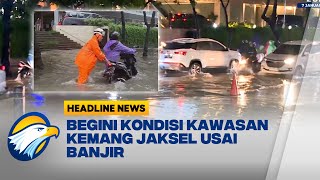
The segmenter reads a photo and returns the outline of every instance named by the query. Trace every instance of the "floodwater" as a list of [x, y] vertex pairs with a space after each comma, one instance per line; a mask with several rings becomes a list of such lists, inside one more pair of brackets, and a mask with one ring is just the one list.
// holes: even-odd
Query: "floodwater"
[[138, 72], [137, 76], [134, 77], [125, 83], [119, 82], [108, 84], [102, 75], [105, 68], [105, 64], [100, 62], [97, 63], [95, 68], [90, 76], [89, 81], [86, 85], [79, 87], [77, 86], [76, 81], [78, 75], [78, 71], [77, 67], [74, 63], [75, 58], [79, 50], [51, 50], [51, 51], [42, 51], [42, 59], [44, 63], [44, 69], [35, 69], [34, 88], [38, 91], [111, 91], [158, 91], [158, 55], [156, 50], [149, 50], [149, 54], [148, 57], [142, 57], [142, 51], [139, 49], [136, 55], [137, 62], [136, 64]]
[[[277, 128], [281, 118], [285, 104], [294, 104], [296, 96], [298, 92], [299, 82], [292, 82], [290, 77], [278, 75], [269, 75], [261, 73], [257, 75], [241, 75], [237, 76], [239, 96], [230, 96], [231, 83], [233, 75], [225, 73], [205, 73], [196, 77], [190, 76], [186, 73], [177, 73], [175, 74], [159, 74], [159, 92], [123, 92], [125, 93], [117, 92], [81, 92], [77, 93], [75, 92], [45, 93], [40, 93], [46, 101], [43, 102], [44, 108], [47, 103], [52, 103], [66, 99], [135, 99], [137, 100], [146, 99], [150, 101], [151, 108], [149, 117], [156, 118], [201, 118], [205, 119], [212, 118], [225, 118], [234, 119], [247, 117], [251, 119], [272, 119], [272, 124]], [[38, 100], [34, 97], [30, 97], [30, 102]]]
[[[42, 110], [49, 113], [53, 110], [63, 113], [63, 109], [59, 106], [66, 99], [79, 99], [106, 100], [110, 99], [149, 100], [150, 104], [150, 112], [149, 116], [143, 117], [148, 119], [241, 119], [266, 119], [270, 120], [269, 126], [272, 127], [268, 136], [270, 141], [275, 136], [282, 117], [285, 104], [290, 104], [294, 105], [298, 91], [299, 86], [299, 82], [292, 82], [290, 77], [275, 75], [268, 75], [261, 73], [257, 75], [240, 75], [237, 77], [239, 90], [239, 96], [230, 96], [232, 75], [225, 73], [215, 73], [211, 74], [207, 73], [202, 74], [196, 77], [190, 76], [186, 73], [169, 74], [169, 75], [159, 74], [159, 92], [132, 92], [128, 93], [114, 92], [88, 92], [76, 93], [72, 92], [50, 93], [40, 93], [29, 96], [29, 105], [25, 106], [31, 111]], [[113, 116], [118, 119], [125, 118], [142, 118], [142, 117], [128, 117]]]
[[[56, 154], [48, 160], [37, 165], [37, 170], [24, 169], [30, 173], [35, 171], [40, 172], [47, 164], [54, 165], [60, 168], [37, 175], [38, 178], [49, 176], [60, 178], [66, 177], [73, 179], [84, 177], [94, 173], [97, 179], [103, 179], [106, 173], [114, 179], [125, 179], [128, 175], [142, 179], [150, 179], [154, 177], [158, 179], [168, 179], [168, 177], [177, 177], [209, 179], [213, 177], [217, 179], [258, 180], [264, 180], [268, 169], [269, 163], [285, 104], [294, 104], [299, 87], [299, 82], [290, 83], [291, 79], [285, 76], [260, 74], [256, 75], [238, 75], [238, 80], [240, 96], [230, 96], [232, 75], [224, 73], [205, 73], [195, 77], [190, 76], [185, 73], [177, 73], [179, 74], [159, 75], [159, 92], [140, 93], [136, 92], [129, 93], [101, 92], [81, 92], [39, 93], [27, 94], [27, 99], [25, 105], [27, 112], [36, 111], [44, 113], [50, 120], [51, 124], [59, 126], [63, 137], [56, 141], [53, 148], [48, 148], [47, 154]], [[110, 161], [93, 159], [70, 160], [65, 157], [65, 144], [66, 119], [86, 119], [208, 119], [230, 119], [234, 120], [241, 119], [247, 120], [254, 119], [269, 120], [269, 129], [265, 131], [254, 131], [238, 132], [238, 145], [187, 145], [183, 146], [163, 145], [137, 146], [139, 145], [126, 146], [127, 158], [125, 162], [116, 160]], [[149, 100], [150, 106], [150, 115], [141, 117], [124, 116], [76, 117], [67, 117], [63, 115], [63, 101], [73, 99], [98, 100], [109, 99], [126, 99]], [[5, 106], [1, 106], [2, 110], [12, 106], [13, 100], [8, 99]], [[13, 123], [12, 119], [4, 120], [3, 128], [8, 127]], [[16, 178], [22, 177], [24, 173], [19, 173], [12, 175]], [[95, 169], [87, 168], [88, 164], [94, 165]], [[128, 173], [119, 173], [119, 168], [123, 172]], [[7, 166], [14, 167], [14, 163]], [[192, 132], [198, 135], [201, 132]], [[65, 77], [66, 82], [71, 81]], [[9, 161], [5, 157], [3, 161]], [[79, 171], [82, 167], [85, 171]]]

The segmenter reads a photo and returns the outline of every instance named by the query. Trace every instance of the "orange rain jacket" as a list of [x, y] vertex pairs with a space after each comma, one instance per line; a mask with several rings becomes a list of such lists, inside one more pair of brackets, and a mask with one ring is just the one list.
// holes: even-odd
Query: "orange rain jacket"
[[79, 68], [84, 69], [93, 69], [97, 61], [97, 59], [101, 61], [104, 61], [106, 58], [99, 46], [98, 40], [96, 36], [93, 36], [85, 45], [79, 52], [76, 58], [75, 63]]

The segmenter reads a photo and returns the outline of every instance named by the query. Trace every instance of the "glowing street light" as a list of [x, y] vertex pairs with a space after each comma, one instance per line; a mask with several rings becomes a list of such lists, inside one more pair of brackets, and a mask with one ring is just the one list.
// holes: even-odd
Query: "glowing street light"
[[217, 28], [219, 26], [215, 23], [213, 23], [213, 28]]
[[287, 10], [286, 5], [286, 0], [284, 0], [284, 10], [283, 23], [282, 28], [284, 29], [285, 28], [286, 18], [286, 8]]

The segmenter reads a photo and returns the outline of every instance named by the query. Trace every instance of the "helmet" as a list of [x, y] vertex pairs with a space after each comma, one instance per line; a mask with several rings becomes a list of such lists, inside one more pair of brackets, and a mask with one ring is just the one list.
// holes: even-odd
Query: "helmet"
[[99, 34], [103, 36], [105, 35], [105, 31], [103, 29], [99, 28], [98, 28], [94, 30], [94, 35], [97, 34]]
[[111, 40], [118, 40], [120, 35], [120, 33], [116, 31], [115, 30], [112, 34], [111, 32], [110, 39]]

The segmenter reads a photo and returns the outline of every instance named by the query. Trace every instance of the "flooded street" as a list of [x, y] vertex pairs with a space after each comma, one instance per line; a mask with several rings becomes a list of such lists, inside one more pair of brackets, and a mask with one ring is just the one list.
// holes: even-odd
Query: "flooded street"
[[298, 87], [298, 83], [290, 83], [291, 79], [277, 75], [267, 75], [263, 74], [253, 75], [242, 75], [238, 76], [239, 96], [234, 97], [230, 95], [232, 75], [224, 73], [218, 73], [212, 74], [206, 73], [202, 74], [198, 77], [192, 77], [183, 73], [178, 74], [159, 75], [160, 81], [159, 80], [160, 92], [141, 93], [137, 92], [126, 93], [116, 92], [112, 93], [106, 92], [88, 92], [70, 93], [66, 92], [54, 93], [45, 93], [38, 94], [41, 102], [33, 102], [40, 100], [33, 96], [29, 96], [30, 110], [35, 110], [38, 108], [45, 108], [62, 102], [66, 99], [135, 99], [137, 100], [146, 99], [150, 101], [151, 108], [149, 118], [197, 118], [205, 119], [216, 118], [225, 118], [234, 119], [239, 118], [262, 119], [269, 119], [276, 128], [283, 113], [284, 104], [290, 101], [294, 102], [297, 92], [296, 87]]
[[158, 58], [157, 51], [153, 50], [149, 50], [149, 57], [142, 57], [142, 51], [138, 50], [137, 54], [136, 54], [138, 75], [134, 77], [125, 83], [119, 82], [111, 84], [107, 84], [106, 80], [102, 76], [105, 68], [105, 64], [98, 61], [95, 68], [91, 74], [89, 79], [89, 83], [82, 87], [77, 87], [76, 80], [78, 75], [78, 71], [77, 67], [74, 63], [75, 58], [79, 50], [53, 50], [49, 51], [42, 51], [42, 59], [44, 63], [44, 69], [40, 70], [35, 68], [34, 88], [38, 91], [62, 91], [60, 90], [69, 91], [158, 91], [158, 77], [157, 73], [158, 68], [157, 61]]
[[[232, 75], [224, 73], [203, 74], [198, 77], [192, 77], [184, 73], [179, 74], [159, 75], [159, 80], [160, 91], [147, 93], [137, 92], [128, 93], [92, 92], [85, 92], [35, 93], [27, 95], [26, 106], [26, 112], [35, 111], [44, 113], [52, 123], [60, 128], [62, 136], [51, 144], [54, 148], [48, 148], [46, 153], [52, 153], [57, 155], [36, 166], [40, 169], [48, 164], [59, 166], [64, 175], [71, 176], [78, 173], [82, 177], [86, 177], [86, 173], [79, 172], [79, 168], [84, 168], [89, 164], [94, 164], [96, 177], [104, 177], [107, 168], [108, 175], [114, 179], [124, 179], [126, 175], [119, 175], [116, 170], [125, 168], [131, 175], [139, 176], [143, 179], [149, 179], [155, 175], [159, 178], [165, 179], [166, 175], [175, 176], [183, 174], [187, 177], [195, 177], [200, 174], [204, 177], [212, 177], [213, 173], [217, 179], [231, 179], [246, 180], [251, 179], [264, 180], [269, 164], [279, 126], [283, 113], [284, 105], [290, 101], [295, 102], [298, 84], [290, 84], [290, 79], [282, 76], [272, 76], [263, 74], [255, 75], [240, 75], [238, 79], [240, 95], [236, 97], [230, 96], [230, 92]], [[254, 119], [269, 119], [269, 127], [267, 131], [247, 131], [239, 132], [238, 145], [216, 145], [183, 145], [179, 146], [171, 145], [151, 145], [147, 146], [131, 145], [122, 145], [127, 149], [126, 160], [126, 167], [115, 161], [107, 161], [100, 159], [89, 159], [69, 160], [65, 158], [66, 119], [86, 119], [200, 119], [230, 119], [234, 120], [241, 119], [247, 120]], [[132, 99], [140, 100], [145, 98], [150, 102], [150, 115], [141, 117], [123, 116], [99, 116], [95, 117], [63, 116], [63, 101], [73, 99], [85, 100]], [[6, 133], [5, 128], [10, 127], [14, 120], [9, 116], [1, 131]], [[57, 170], [47, 171], [46, 175], [55, 175], [58, 179], [64, 177], [56, 174]], [[13, 105], [13, 100], [8, 98], [5, 108]], [[202, 132], [192, 132], [197, 136]], [[155, 156], [154, 152], [164, 152]], [[139, 169], [133, 168], [139, 163]], [[143, 174], [147, 169], [150, 174]], [[160, 173], [154, 169], [162, 169]], [[180, 167], [178, 171], [175, 167]]]
[[[295, 97], [295, 91], [290, 89], [290, 79], [281, 76], [257, 75], [239, 76], [238, 79], [240, 95], [236, 97], [229, 96], [232, 76], [226, 73], [204, 74], [198, 77], [191, 77], [183, 73], [163, 76], [165, 75], [160, 75], [160, 92], [156, 93], [142, 93], [132, 92], [131, 94], [125, 93], [82, 93], [36, 94], [39, 96], [30, 96], [26, 106], [28, 111], [39, 111], [44, 113], [50, 118], [52, 123], [60, 127], [64, 131], [66, 127], [65, 119], [76, 119], [80, 117], [64, 117], [62, 105], [64, 100], [69, 99], [148, 99], [150, 103], [150, 112], [149, 116], [139, 117], [125, 116], [87, 117], [81, 117], [81, 119], [91, 118], [102, 119], [211, 119], [230, 119], [234, 120], [241, 119], [247, 120], [252, 119], [269, 119], [269, 127], [268, 131], [256, 132], [239, 132], [239, 141], [237, 145], [195, 145], [177, 146], [163, 145], [159, 146], [155, 145], [145, 146], [141, 148], [137, 145], [125, 147], [135, 152], [128, 155], [127, 161], [129, 169], [137, 163], [142, 167], [151, 171], [159, 177], [165, 177], [165, 174], [186, 174], [191, 177], [200, 173], [205, 177], [209, 177], [213, 172], [218, 179], [248, 179], [263, 180], [267, 171], [272, 151], [283, 112], [284, 105], [286, 101]], [[112, 167], [109, 163], [102, 161], [97, 161], [93, 160], [87, 160], [87, 163], [95, 163], [98, 168]], [[67, 162], [63, 155], [50, 162], [54, 164], [60, 164], [59, 159], [69, 165], [77, 162]], [[182, 166], [179, 171], [164, 168], [161, 164], [169, 164], [173, 166]], [[159, 174], [152, 169], [153, 166], [163, 169], [163, 173]], [[154, 156], [154, 151], [161, 151], [165, 155]], [[60, 139], [59, 146], [63, 146], [64, 138]], [[143, 173], [141, 169], [131, 173]], [[77, 169], [72, 169], [69, 173], [75, 173]], [[144, 159], [139, 158], [143, 153]], [[201, 132], [194, 132], [196, 136]], [[226, 173], [231, 171], [235, 173]], [[239, 167], [241, 163], [242, 168]]]
[[[268, 119], [272, 128], [270, 132], [270, 141], [275, 135], [283, 113], [284, 105], [290, 101], [295, 102], [297, 91], [294, 87], [298, 87], [298, 84], [290, 83], [291, 79], [276, 75], [276, 76], [262, 74], [256, 75], [239, 75], [238, 82], [240, 95], [236, 97], [230, 96], [232, 74], [220, 73], [211, 74], [207, 73], [203, 74], [198, 77], [192, 77], [186, 74], [182, 73], [181, 74], [159, 75], [160, 81], [159, 80], [160, 91], [157, 93], [141, 93], [137, 92], [125, 93], [112, 93], [104, 92], [98, 93], [94, 92], [72, 93], [60, 93], [40, 94], [41, 99], [30, 96], [27, 107], [30, 111], [35, 110], [41, 110], [55, 114], [63, 114], [63, 109], [57, 104], [62, 104], [64, 99], [107, 99], [133, 99], [137, 100], [146, 99], [150, 101], [150, 115], [144, 118], [152, 119], [154, 118], [169, 119], [173, 118], [184, 119]], [[114, 116], [114, 118], [133, 118], [131, 117], [120, 117]]]
[[[41, 53], [30, 53], [37, 65], [40, 54], [44, 69], [34, 69], [34, 73], [18, 82], [13, 79], [9, 81], [10, 87], [0, 98], [1, 125], [0, 130], [0, 173], [3, 180], [123, 180], [127, 179], [152, 180], [274, 180], [284, 177], [281, 173], [292, 176], [283, 180], [308, 179], [317, 171], [318, 144], [311, 140], [318, 138], [320, 124], [316, 114], [320, 107], [320, 70], [312, 73], [307, 72], [319, 66], [320, 42], [316, 41], [317, 26], [310, 26], [310, 21], [318, 21], [320, 12], [298, 7], [306, 3], [276, 1], [264, 3], [259, 1], [146, 1], [142, 4], [137, 1], [98, 1], [83, 1], [59, 3], [40, 3], [31, 20], [34, 24], [33, 49]], [[91, 61], [89, 49], [96, 47], [98, 41], [108, 40], [111, 50], [122, 49], [117, 43], [111, 44], [110, 40], [117, 40], [121, 38], [137, 48], [136, 63], [138, 74], [125, 82], [108, 83], [103, 75], [106, 65], [98, 60], [85, 85], [77, 85], [78, 71], [75, 59], [80, 49], [68, 49], [81, 47], [78, 43], [88, 42], [83, 51]], [[14, 50], [16, 37], [10, 40], [9, 55], [18, 54]], [[142, 45], [149, 42], [148, 57], [143, 57]], [[191, 72], [170, 72], [174, 69], [187, 69]], [[27, 19], [14, 13], [11, 19]], [[276, 74], [255, 73], [260, 70]], [[4, 7], [4, 16], [11, 13]], [[81, 64], [85, 64], [86, 57], [81, 57]], [[278, 75], [291, 72], [296, 75]], [[117, 100], [133, 100], [130, 103]], [[143, 13], [138, 8], [143, 5]], [[213, 69], [220, 67], [226, 71]], [[238, 74], [226, 73], [230, 71]]]

